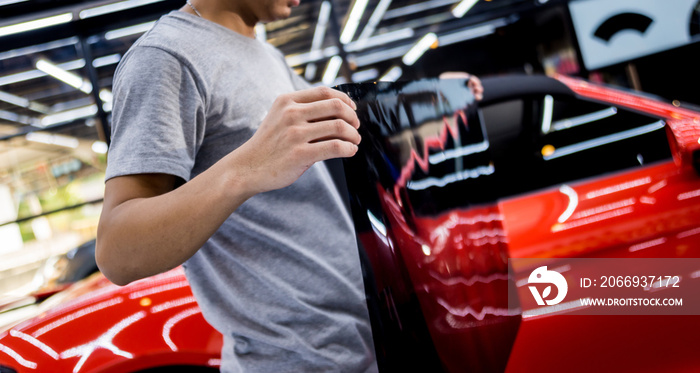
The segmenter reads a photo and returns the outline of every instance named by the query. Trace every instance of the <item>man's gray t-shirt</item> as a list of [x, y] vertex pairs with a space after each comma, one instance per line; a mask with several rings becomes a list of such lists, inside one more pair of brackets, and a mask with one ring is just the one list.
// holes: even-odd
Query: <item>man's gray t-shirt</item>
[[[224, 335], [222, 371], [285, 372], [339, 371], [356, 372], [376, 370], [371, 333], [365, 301], [360, 265], [351, 221], [324, 165], [318, 162], [289, 187], [256, 195], [239, 207], [195, 255], [184, 264], [185, 272], [206, 319]], [[112, 142], [106, 179], [124, 175], [147, 173], [172, 174], [185, 181], [194, 178], [251, 137], [277, 96], [307, 86], [287, 66], [281, 53], [269, 45], [236, 33], [219, 25], [183, 12], [175, 11], [159, 19], [154, 28], [136, 42], [123, 58], [115, 74]]]

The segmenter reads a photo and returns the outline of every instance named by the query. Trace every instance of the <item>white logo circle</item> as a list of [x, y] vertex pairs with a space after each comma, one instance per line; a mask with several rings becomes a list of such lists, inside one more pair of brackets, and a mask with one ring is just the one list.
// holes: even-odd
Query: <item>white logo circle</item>
[[560, 303], [566, 296], [568, 289], [568, 285], [564, 277], [559, 273], [555, 271], [547, 270], [547, 266], [542, 266], [535, 269], [529, 276], [528, 283], [541, 284], [545, 283], [554, 285], [557, 289], [557, 296], [553, 299], [549, 300], [545, 300], [551, 293], [551, 286], [546, 287], [541, 295], [540, 294], [535, 286], [528, 286], [537, 304], [541, 306], [548, 305], [555, 305]]

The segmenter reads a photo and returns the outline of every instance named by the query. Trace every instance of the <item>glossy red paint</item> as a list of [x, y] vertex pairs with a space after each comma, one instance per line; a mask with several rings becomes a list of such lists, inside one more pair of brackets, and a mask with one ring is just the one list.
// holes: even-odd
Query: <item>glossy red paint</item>
[[[498, 206], [505, 218], [504, 224], [508, 233], [510, 256], [514, 258], [563, 257], [698, 257], [700, 248], [693, 230], [700, 227], [700, 199], [692, 197], [700, 188], [700, 180], [692, 168], [684, 170], [671, 162], [641, 168], [609, 177], [579, 182], [501, 201]], [[665, 243], [634, 251], [634, 245], [662, 238]]]
[[19, 372], [129, 372], [154, 367], [178, 365], [218, 366], [222, 337], [203, 318], [182, 271], [178, 269], [121, 287], [112, 284], [99, 273], [61, 294], [61, 304], [20, 325], [0, 334], [0, 365], [11, 366]]

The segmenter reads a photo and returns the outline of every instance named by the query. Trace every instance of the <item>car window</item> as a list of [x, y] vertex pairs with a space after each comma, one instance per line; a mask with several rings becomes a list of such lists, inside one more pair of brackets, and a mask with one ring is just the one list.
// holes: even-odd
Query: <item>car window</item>
[[608, 104], [583, 100], [575, 97], [545, 95], [515, 99], [484, 106], [480, 110], [490, 144], [490, 153], [493, 158], [498, 190], [502, 198], [539, 189], [642, 166], [661, 161], [671, 159], [671, 152], [665, 129], [665, 124], [662, 119]]

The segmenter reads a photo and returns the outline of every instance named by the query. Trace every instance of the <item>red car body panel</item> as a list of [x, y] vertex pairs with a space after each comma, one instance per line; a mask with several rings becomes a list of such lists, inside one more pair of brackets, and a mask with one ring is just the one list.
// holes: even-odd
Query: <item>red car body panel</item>
[[[445, 371], [568, 372], [612, 371], [617, 372], [696, 372], [700, 366], [697, 333], [700, 328], [700, 316], [617, 316], [553, 315], [523, 318], [510, 314], [501, 294], [508, 291], [508, 269], [503, 258], [634, 257], [700, 258], [700, 178], [694, 167], [693, 153], [700, 148], [700, 114], [647, 98], [562, 76], [556, 77], [581, 96], [664, 118], [674, 159], [607, 176], [568, 183], [565, 192], [557, 186], [500, 200], [497, 204], [466, 209], [432, 218], [413, 217], [415, 226], [408, 228], [394, 194], [379, 190], [391, 227], [384, 240], [360, 236], [370, 260], [389, 271], [404, 265], [413, 288], [408, 290], [405, 279], [375, 273], [378, 288], [394, 288], [393, 301], [402, 302], [415, 292], [431, 338]], [[222, 336], [203, 320], [181, 268], [122, 287], [115, 286], [98, 274], [59, 294], [65, 300], [58, 306], [0, 334], [0, 364], [24, 372], [126, 372], [161, 366], [186, 365], [218, 367]], [[575, 208], [562, 219], [572, 203], [571, 194], [578, 196]]]
[[4, 332], [0, 337], [1, 364], [13, 367], [19, 371], [86, 372], [126, 372], [161, 366], [186, 365], [218, 367], [222, 338], [203, 318], [182, 271], [178, 269], [121, 287], [112, 284], [99, 273], [60, 295], [67, 297], [66, 302], [41, 314], [37, 317]]

